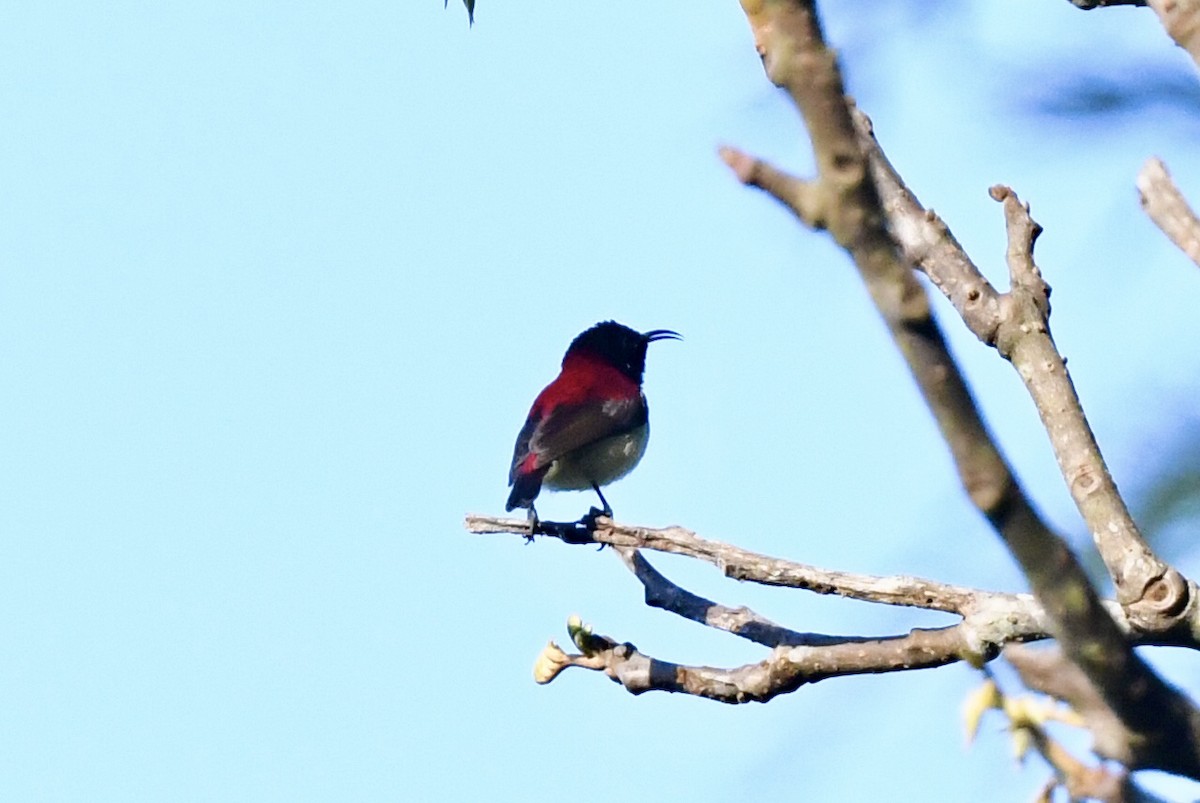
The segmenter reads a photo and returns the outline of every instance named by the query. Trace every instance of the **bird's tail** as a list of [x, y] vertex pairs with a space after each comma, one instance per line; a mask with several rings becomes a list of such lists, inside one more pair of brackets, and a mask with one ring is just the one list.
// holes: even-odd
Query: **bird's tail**
[[517, 472], [514, 477], [512, 489], [506, 504], [506, 511], [511, 511], [517, 508], [530, 508], [539, 493], [543, 479], [550, 466], [546, 466], [527, 473]]

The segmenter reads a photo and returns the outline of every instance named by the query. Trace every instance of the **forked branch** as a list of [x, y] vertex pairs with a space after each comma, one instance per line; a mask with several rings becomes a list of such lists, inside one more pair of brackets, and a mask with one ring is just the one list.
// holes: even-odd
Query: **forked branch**
[[[595, 519], [587, 529], [567, 524], [556, 534], [568, 542], [612, 544], [645, 588], [647, 604], [773, 647], [768, 659], [732, 669], [674, 664], [651, 658], [631, 645], [572, 626], [577, 655], [549, 645], [535, 670], [540, 682], [548, 682], [570, 665], [602, 671], [634, 693], [652, 690], [683, 692], [727, 702], [763, 701], [831, 676], [940, 666], [957, 660], [988, 661], [1004, 645], [1053, 635], [1134, 744], [1123, 757], [1131, 768], [1159, 768], [1200, 779], [1200, 714], [1189, 699], [1162, 681], [1132, 650], [1138, 640], [1200, 643], [1200, 606], [1196, 586], [1158, 558], [1142, 538], [1108, 472], [1049, 328], [1050, 292], [1033, 257], [1039, 226], [1009, 187], [992, 187], [992, 197], [1002, 203], [1008, 235], [1009, 290], [999, 292], [972, 263], [941, 220], [923, 208], [888, 163], [865, 120], [846, 96], [836, 55], [826, 46], [813, 0], [742, 0], [767, 76], [790, 95], [809, 130], [818, 175], [803, 180], [729, 147], [720, 154], [742, 182], [770, 193], [812, 228], [826, 230], [848, 252], [939, 425], [967, 493], [1018, 560], [1037, 597], [988, 592], [911, 577], [876, 577], [818, 569], [701, 538], [681, 528], [648, 529]], [[993, 441], [930, 310], [930, 299], [911, 268], [917, 266], [948, 299], [974, 334], [1013, 364], [1036, 405], [1073, 498], [1117, 587], [1120, 609], [1103, 602], [1063, 539], [1042, 521]], [[635, 551], [639, 548], [682, 554], [714, 564], [728, 577], [893, 605], [904, 605], [958, 614], [963, 620], [947, 627], [878, 638], [830, 636], [789, 630], [745, 608], [725, 607], [672, 584]], [[474, 516], [466, 523], [472, 532], [528, 533], [525, 521]]]
[[[1010, 189], [993, 187], [993, 197], [1004, 204], [1009, 237], [1008, 257], [1011, 289], [999, 294], [963, 254], [941, 271], [942, 264], [932, 257], [957, 247], [912, 198], [920, 217], [900, 220], [887, 231], [884, 160], [870, 156], [882, 153], [867, 131], [857, 135], [835, 56], [826, 46], [812, 0], [742, 0], [769, 79], [789, 92], [809, 130], [818, 169], [817, 186], [825, 190], [818, 219], [851, 255], [888, 324], [908, 322], [897, 310], [916, 316], [927, 315], [928, 300], [916, 304], [894, 275], [905, 234], [922, 233], [916, 249], [906, 253], [955, 304], [972, 330], [1014, 365], [1034, 400], [1058, 457], [1060, 469], [1117, 585], [1120, 600], [1138, 625], [1158, 624], [1165, 630], [1188, 630], [1195, 604], [1192, 585], [1154, 555], [1135, 525], [1106, 468], [1049, 331], [1049, 291], [1033, 259], [1033, 246], [1040, 229]], [[1200, 714], [1186, 697], [1164, 683], [1133, 651], [1064, 542], [1035, 520], [1013, 528], [1000, 516], [998, 531], [1024, 571], [1047, 614], [1050, 630], [1126, 724], [1151, 746], [1155, 766], [1196, 777], [1200, 769]], [[755, 176], [755, 170], [738, 169], [738, 176]], [[881, 288], [908, 302], [897, 304]], [[902, 353], [914, 364], [899, 337]]]

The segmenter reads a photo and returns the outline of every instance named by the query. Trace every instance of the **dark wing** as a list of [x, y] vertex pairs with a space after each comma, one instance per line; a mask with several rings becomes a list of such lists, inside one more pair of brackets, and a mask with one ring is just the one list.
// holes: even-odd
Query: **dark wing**
[[647, 419], [647, 411], [644, 398], [639, 395], [631, 398], [605, 401], [599, 404], [586, 403], [558, 408], [538, 426], [532, 434], [529, 445], [530, 452], [537, 455], [538, 465], [548, 465], [561, 456], [598, 441], [633, 430], [645, 423]]
[[540, 490], [543, 478], [553, 462], [561, 456], [600, 440], [636, 429], [647, 421], [647, 409], [644, 397], [640, 394], [630, 398], [596, 403], [592, 402], [557, 406], [548, 416], [541, 416], [537, 407], [531, 413], [517, 438], [508, 482], [512, 489], [506, 507], [510, 511], [519, 507], [530, 507]]
[[549, 415], [542, 418], [535, 413], [530, 416], [517, 438], [508, 483], [513, 484], [520, 467], [527, 473], [548, 467], [552, 462], [563, 455], [605, 438], [633, 430], [647, 422], [647, 409], [644, 398], [640, 394], [632, 398], [558, 406]]
[[[530, 467], [525, 471], [519, 471], [523, 463], [531, 459], [529, 445], [537, 426], [539, 418], [536, 408], [531, 413], [519, 434], [515, 445], [513, 459], [509, 475], [508, 484], [513, 487], [506, 505], [507, 512], [519, 508], [531, 508], [540, 490], [543, 478], [550, 466]], [[535, 456], [531, 463], [537, 462]]]
[[539, 417], [535, 409], [530, 415], [518, 435], [514, 448], [514, 452], [508, 478], [508, 486], [513, 485], [519, 466], [530, 456], [530, 441], [537, 427]]

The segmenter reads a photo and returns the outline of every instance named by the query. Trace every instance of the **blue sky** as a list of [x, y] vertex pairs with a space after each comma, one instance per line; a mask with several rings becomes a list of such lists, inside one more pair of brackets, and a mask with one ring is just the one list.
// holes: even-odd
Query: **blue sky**
[[[765, 80], [738, 4], [481, 4], [472, 29], [461, 6], [413, 3], [10, 4], [0, 12], [0, 354], [9, 380], [0, 389], [0, 638], [0, 797], [10, 800], [518, 800], [620, 785], [628, 799], [730, 800], [781, 794], [818, 799], [1028, 799], [1045, 771], [1015, 768], [995, 724], [966, 752], [956, 711], [978, 678], [966, 668], [824, 682], [766, 706], [727, 707], [675, 695], [632, 697], [597, 674], [572, 671], [547, 688], [532, 684], [532, 659], [573, 613], [663, 659], [725, 666], [760, 659], [760, 649], [644, 607], [637, 583], [610, 553], [463, 532], [465, 512], [500, 513], [513, 437], [572, 336], [600, 319], [681, 331], [687, 340], [654, 347], [646, 375], [654, 436], [640, 469], [606, 494], [622, 521], [687, 525], [705, 535], [834, 569], [913, 574], [1010, 590], [1024, 587], [1006, 554], [965, 502], [935, 431], [843, 254], [727, 175], [715, 147], [728, 142], [802, 173], [810, 160], [794, 111]], [[1074, 11], [1067, 3], [1029, 0], [912, 10], [913, 4], [827, 4], [828, 35], [839, 45], [852, 88], [898, 168], [996, 280], [1003, 282], [1003, 223], [987, 186], [1011, 183], [1046, 228], [1038, 256], [1055, 293], [1054, 328], [1119, 483], [1135, 487], [1194, 417], [1200, 276], [1138, 212], [1132, 177], [1148, 154], [1162, 155], [1184, 188], [1200, 187], [1192, 68], [1145, 10]], [[1015, 375], [938, 308], [1005, 450], [1049, 517], [1067, 532], [1082, 533], [1034, 413]], [[796, 628], [837, 633], [889, 633], [943, 619], [725, 582], [710, 567], [651, 557], [675, 581], [729, 604], [747, 604]], [[1130, 87], [1141, 101], [1082, 116], [1061, 109], [1078, 87]], [[593, 500], [565, 493], [538, 504], [546, 517], [577, 517]], [[1163, 668], [1183, 680], [1190, 664], [1167, 657]], [[1183, 96], [1138, 93], [1147, 86], [1183, 87]], [[1194, 554], [1171, 555], [1194, 575]]]

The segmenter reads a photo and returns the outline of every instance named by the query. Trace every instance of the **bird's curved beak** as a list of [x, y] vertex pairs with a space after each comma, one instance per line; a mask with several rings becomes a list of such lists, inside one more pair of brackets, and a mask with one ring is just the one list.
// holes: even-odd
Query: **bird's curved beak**
[[670, 339], [683, 340], [682, 336], [672, 330], [656, 329], [644, 333], [643, 336], [648, 343], [658, 340]]

